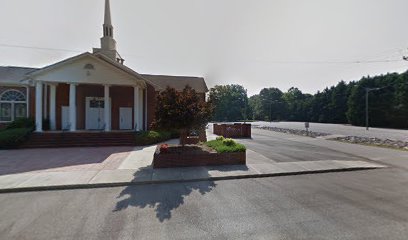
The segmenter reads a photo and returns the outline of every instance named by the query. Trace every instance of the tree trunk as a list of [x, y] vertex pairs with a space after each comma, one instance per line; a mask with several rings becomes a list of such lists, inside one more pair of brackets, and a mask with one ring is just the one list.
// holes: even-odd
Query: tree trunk
[[186, 143], [186, 138], [187, 140], [188, 133], [187, 129], [181, 129], [180, 132], [180, 145], [182, 145], [184, 147]]

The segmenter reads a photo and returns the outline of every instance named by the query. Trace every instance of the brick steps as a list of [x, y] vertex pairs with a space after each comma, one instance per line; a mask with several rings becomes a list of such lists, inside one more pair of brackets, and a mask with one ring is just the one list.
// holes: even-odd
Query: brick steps
[[76, 133], [66, 132], [62, 133], [33, 133], [30, 138], [26, 143], [21, 146], [21, 148], [48, 148], [71, 147], [93, 147], [116, 146], [134, 146], [135, 133], [131, 132], [114, 132], [110, 133], [102, 132]]

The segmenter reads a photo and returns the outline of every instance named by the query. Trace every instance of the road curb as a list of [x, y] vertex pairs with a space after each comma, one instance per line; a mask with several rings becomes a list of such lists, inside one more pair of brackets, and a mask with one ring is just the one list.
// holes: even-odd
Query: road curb
[[320, 174], [324, 173], [345, 172], [357, 171], [381, 169], [377, 167], [352, 167], [350, 168], [344, 168], [321, 170], [311, 170], [292, 172], [271, 173], [259, 174], [237, 175], [231, 176], [211, 177], [191, 179], [177, 179], [161, 180], [157, 180], [130, 182], [101, 183], [89, 184], [58, 185], [54, 186], [42, 186], [15, 188], [10, 188], [0, 189], [0, 194], [11, 193], [33, 192], [48, 191], [70, 190], [87, 189], [109, 188], [114, 187], [124, 187], [128, 186], [149, 185], [159, 184], [174, 183], [186, 183], [191, 182], [214, 181], [230, 180], [239, 179], [262, 178], [273, 177], [288, 176], [301, 175]]

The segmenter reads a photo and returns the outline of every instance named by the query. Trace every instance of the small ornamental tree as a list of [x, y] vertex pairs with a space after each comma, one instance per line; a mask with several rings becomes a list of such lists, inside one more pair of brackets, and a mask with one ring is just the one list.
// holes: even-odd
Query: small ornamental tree
[[156, 105], [155, 120], [153, 124], [154, 128], [166, 130], [171, 130], [175, 129], [180, 131], [181, 143], [183, 145], [188, 132], [193, 129], [203, 129], [208, 123], [211, 118], [212, 111], [211, 104], [202, 100], [194, 89], [188, 86], [186, 86], [182, 92], [178, 92], [173, 88], [168, 87], [158, 95]]

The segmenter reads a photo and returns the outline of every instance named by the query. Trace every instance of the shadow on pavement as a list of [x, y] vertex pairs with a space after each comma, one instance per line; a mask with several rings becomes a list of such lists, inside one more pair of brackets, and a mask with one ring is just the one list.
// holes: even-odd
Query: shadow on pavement
[[[200, 193], [201, 195], [205, 195], [214, 189], [218, 185], [213, 181], [200, 181], [196, 182], [189, 182], [177, 183], [161, 184], [134, 186], [129, 186], [124, 189], [117, 198], [119, 199], [124, 198], [124, 199], [118, 201], [114, 210], [114, 212], [121, 211], [131, 207], [146, 208], [146, 207], [155, 209], [157, 219], [161, 222], [168, 220], [172, 217], [172, 211], [184, 204], [186, 197], [195, 191]], [[218, 167], [199, 168], [202, 169], [197, 174], [201, 178], [210, 177], [209, 171], [213, 170], [222, 171], [220, 172], [239, 170], [248, 170], [247, 166], [220, 166]], [[144, 177], [150, 174], [153, 170], [151, 166], [142, 168], [134, 174], [135, 179]], [[172, 169], [164, 169], [169, 173]], [[194, 171], [190, 174], [194, 175]]]

